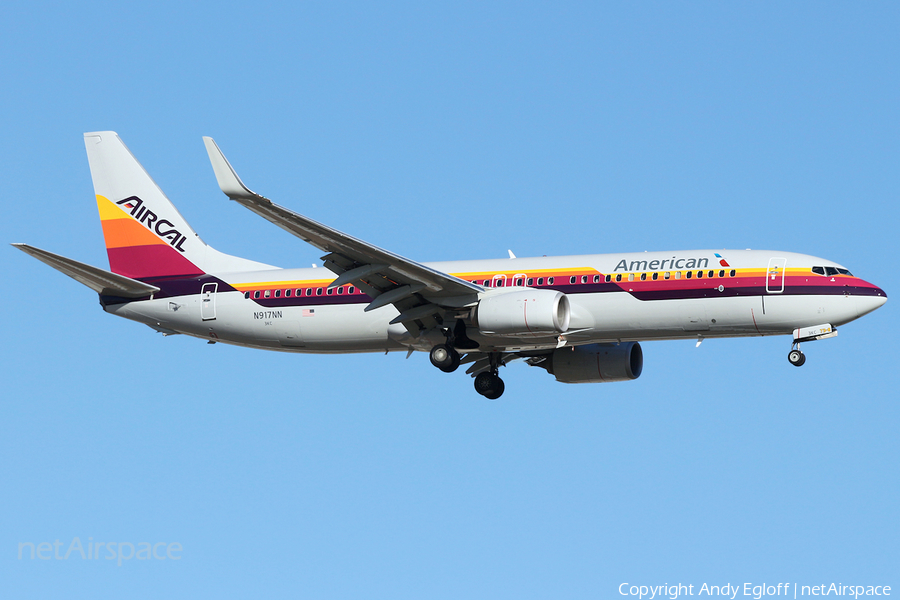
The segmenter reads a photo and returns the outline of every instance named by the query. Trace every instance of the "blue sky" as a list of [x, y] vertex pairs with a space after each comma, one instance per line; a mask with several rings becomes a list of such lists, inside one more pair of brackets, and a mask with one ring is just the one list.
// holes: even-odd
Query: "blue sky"
[[[0, 574], [4, 598], [464, 598], [614, 598], [620, 584], [827, 583], [900, 586], [898, 354], [890, 332], [896, 298], [830, 340], [804, 346], [809, 360], [801, 370], [787, 364], [788, 338], [644, 343], [645, 371], [637, 382], [578, 386], [558, 384], [543, 371], [515, 363], [505, 370], [506, 394], [494, 403], [475, 395], [468, 376], [437, 372], [423, 355], [300, 356], [254, 351], [158, 333], [102, 313], [92, 292], [9, 247], [3, 255], [0, 445]], [[0, 240], [29, 243], [102, 267], [107, 265], [81, 133], [115, 129], [202, 237], [222, 251], [281, 266], [308, 266], [321, 253], [226, 199], [217, 188], [200, 136], [212, 135], [251, 188], [303, 214], [419, 261], [518, 256], [706, 248], [780, 249], [828, 257], [893, 294], [897, 293], [900, 11], [894, 3], [445, 3], [89, 3], [30, 2], [1, 8], [0, 65], [5, 138], [0, 157], [5, 194]], [[180, 543], [180, 560], [19, 560], [18, 544], [62, 541], [64, 550], [76, 536], [82, 541]]]

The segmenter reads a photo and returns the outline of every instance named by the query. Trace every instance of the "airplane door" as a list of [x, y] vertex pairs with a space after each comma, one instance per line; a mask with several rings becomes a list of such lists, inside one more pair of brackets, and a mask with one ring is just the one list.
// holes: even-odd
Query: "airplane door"
[[784, 273], [786, 265], [786, 259], [772, 257], [769, 261], [766, 277], [766, 289], [767, 293], [782, 293], [784, 290]]
[[218, 283], [207, 283], [202, 286], [201, 293], [201, 317], [203, 321], [214, 320], [216, 319], [216, 307], [215, 300]]

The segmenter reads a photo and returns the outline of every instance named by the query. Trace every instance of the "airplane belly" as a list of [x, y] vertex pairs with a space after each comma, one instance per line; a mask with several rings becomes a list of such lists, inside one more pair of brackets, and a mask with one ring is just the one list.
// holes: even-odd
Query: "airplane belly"
[[388, 338], [388, 321], [398, 314], [394, 309], [385, 307], [368, 313], [364, 312], [361, 305], [324, 305], [306, 309], [293, 309], [300, 313], [299, 325], [304, 344], [311, 351], [362, 351], [381, 350], [397, 345]]

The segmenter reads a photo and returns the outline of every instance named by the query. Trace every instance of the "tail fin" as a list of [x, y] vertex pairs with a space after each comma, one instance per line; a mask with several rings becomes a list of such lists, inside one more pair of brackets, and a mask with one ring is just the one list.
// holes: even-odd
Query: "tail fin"
[[85, 143], [109, 260], [111, 271], [130, 278], [141, 279], [161, 277], [189, 277], [211, 272], [244, 271], [271, 268], [267, 265], [219, 253], [203, 242], [130, 152], [115, 132], [93, 132], [84, 134]]

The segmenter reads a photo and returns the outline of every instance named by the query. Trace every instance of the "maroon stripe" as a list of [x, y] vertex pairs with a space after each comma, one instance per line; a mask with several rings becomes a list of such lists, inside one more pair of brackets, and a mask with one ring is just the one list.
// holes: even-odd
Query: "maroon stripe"
[[167, 245], [147, 245], [116, 248], [107, 248], [111, 271], [118, 274], [137, 279], [142, 278], [170, 276], [177, 276], [188, 277], [203, 274], [203, 271], [174, 249]]

